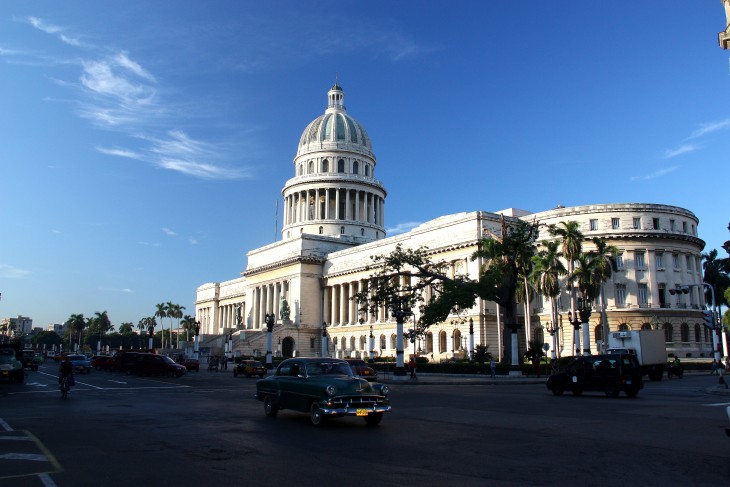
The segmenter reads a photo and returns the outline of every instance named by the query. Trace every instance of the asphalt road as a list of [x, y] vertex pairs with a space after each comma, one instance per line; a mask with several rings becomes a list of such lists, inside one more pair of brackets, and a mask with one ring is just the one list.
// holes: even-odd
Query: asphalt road
[[393, 412], [387, 414], [378, 428], [367, 427], [360, 418], [340, 418], [319, 429], [312, 426], [306, 414], [282, 411], [275, 419], [264, 417], [262, 404], [252, 398], [256, 379], [234, 378], [231, 372], [192, 372], [179, 379], [130, 377], [100, 371], [78, 377], [70, 398], [64, 401], [57, 390], [55, 370], [50, 364], [30, 373], [26, 384], [0, 383], [0, 485], [53, 487], [154, 485], [317, 486], [444, 486], [618, 485], [651, 486], [722, 486], [730, 484], [730, 441], [723, 429], [730, 424], [725, 413], [730, 397], [707, 394], [708, 387], [716, 384], [717, 377], [685, 375], [685, 379], [648, 383], [637, 399], [606, 397], [602, 394], [551, 396], [543, 384], [495, 385], [391, 385]]

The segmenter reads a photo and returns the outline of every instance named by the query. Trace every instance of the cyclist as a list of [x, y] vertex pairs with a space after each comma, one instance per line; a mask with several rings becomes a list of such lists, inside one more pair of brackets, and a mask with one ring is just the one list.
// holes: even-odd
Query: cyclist
[[74, 370], [73, 364], [67, 356], [61, 363], [59, 369], [59, 383], [60, 385], [64, 377], [68, 377], [69, 387], [75, 384], [74, 378], [73, 374]]

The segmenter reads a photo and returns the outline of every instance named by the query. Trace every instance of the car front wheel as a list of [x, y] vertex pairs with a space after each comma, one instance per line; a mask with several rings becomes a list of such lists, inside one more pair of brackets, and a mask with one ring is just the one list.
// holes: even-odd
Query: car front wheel
[[279, 408], [275, 405], [273, 401], [272, 396], [268, 395], [264, 399], [264, 409], [266, 416], [273, 417], [277, 415]]
[[323, 425], [325, 421], [325, 417], [321, 409], [317, 403], [312, 403], [310, 407], [310, 420], [313, 425], [318, 426]]
[[554, 387], [553, 385], [552, 391], [553, 395], [558, 396], [564, 395], [563, 394], [564, 391], [562, 386], [560, 385], [555, 385]]

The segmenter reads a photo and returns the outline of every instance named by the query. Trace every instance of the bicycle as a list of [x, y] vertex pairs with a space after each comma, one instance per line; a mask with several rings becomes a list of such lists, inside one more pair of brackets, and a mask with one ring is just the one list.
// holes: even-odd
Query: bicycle
[[67, 399], [70, 388], [69, 378], [68, 376], [64, 376], [61, 380], [60, 387], [61, 394], [63, 399]]

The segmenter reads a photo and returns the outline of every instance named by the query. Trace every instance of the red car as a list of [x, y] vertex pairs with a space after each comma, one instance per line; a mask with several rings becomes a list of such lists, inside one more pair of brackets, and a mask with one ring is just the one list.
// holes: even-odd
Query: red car
[[185, 367], [189, 371], [194, 371], [199, 372], [199, 366], [200, 368], [199, 360], [192, 358], [178, 358], [177, 362]]
[[377, 379], [377, 374], [375, 370], [369, 366], [367, 364], [364, 360], [360, 359], [346, 359], [355, 375], [363, 378], [369, 381], [373, 381]]

